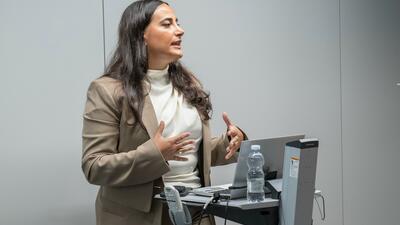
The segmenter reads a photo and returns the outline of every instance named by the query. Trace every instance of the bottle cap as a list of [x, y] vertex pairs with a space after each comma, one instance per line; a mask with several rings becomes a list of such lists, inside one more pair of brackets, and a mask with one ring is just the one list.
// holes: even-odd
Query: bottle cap
[[260, 145], [251, 145], [251, 150], [260, 150]]

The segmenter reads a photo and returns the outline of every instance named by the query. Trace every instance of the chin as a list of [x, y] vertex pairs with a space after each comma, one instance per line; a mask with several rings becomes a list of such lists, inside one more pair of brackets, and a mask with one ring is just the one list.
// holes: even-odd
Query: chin
[[175, 52], [172, 54], [171, 55], [174, 60], [175, 61], [176, 61], [183, 57], [183, 52], [181, 52], [179, 53]]

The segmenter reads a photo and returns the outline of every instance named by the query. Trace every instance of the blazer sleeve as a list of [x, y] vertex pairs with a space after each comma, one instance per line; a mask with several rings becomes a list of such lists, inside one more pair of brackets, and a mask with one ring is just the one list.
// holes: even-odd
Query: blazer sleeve
[[[225, 157], [227, 153], [226, 149], [229, 145], [230, 139], [226, 132], [220, 136], [211, 138], [211, 166], [217, 166], [224, 165], [237, 162], [238, 156], [238, 152], [235, 153], [230, 159], [226, 160]], [[243, 133], [244, 137], [244, 140], [247, 140], [248, 138], [245, 132], [243, 131], [239, 128], [239, 130]], [[240, 149], [237, 150], [240, 151]]]
[[82, 136], [83, 144], [82, 167], [85, 176], [89, 183], [107, 186], [130, 186], [150, 182], [160, 177], [165, 173], [169, 171], [168, 165], [152, 139], [150, 139], [138, 147], [127, 152], [118, 152], [119, 132], [119, 126], [121, 112], [117, 106], [117, 101], [113, 95], [104, 86], [104, 84], [95, 81], [90, 84], [87, 94], [87, 99], [83, 119], [83, 129]]

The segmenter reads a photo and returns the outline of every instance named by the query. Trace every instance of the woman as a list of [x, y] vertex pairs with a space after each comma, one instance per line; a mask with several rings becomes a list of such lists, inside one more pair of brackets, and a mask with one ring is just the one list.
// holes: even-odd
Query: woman
[[[227, 125], [227, 133], [219, 137], [211, 138], [208, 122], [210, 118], [211, 106], [209, 95], [204, 92], [198, 80], [177, 61], [183, 56], [181, 45], [184, 30], [180, 27], [173, 11], [166, 3], [156, 0], [136, 1], [125, 10], [120, 21], [118, 46], [104, 75], [92, 82], [88, 90], [83, 123], [83, 147], [82, 168], [87, 179], [91, 184], [101, 185], [96, 201], [96, 216], [97, 224], [130, 224], [147, 225], [170, 224], [166, 207], [159, 200], [153, 200], [154, 195], [161, 192], [165, 185], [183, 185], [189, 187], [197, 187], [210, 185], [210, 166], [226, 164], [236, 161], [236, 152], [245, 136], [240, 129], [233, 125], [225, 112], [222, 117]], [[202, 224], [214, 224], [213, 218], [202, 219]], [[193, 215], [200, 209], [191, 208]]]

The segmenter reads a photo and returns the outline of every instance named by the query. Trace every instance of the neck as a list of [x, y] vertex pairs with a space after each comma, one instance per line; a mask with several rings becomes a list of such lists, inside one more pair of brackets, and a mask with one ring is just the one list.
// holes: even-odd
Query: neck
[[148, 68], [148, 69], [153, 70], [164, 70], [167, 66], [168, 68], [168, 64], [153, 65], [150, 65], [149, 63]]
[[168, 67], [168, 64], [164, 64], [162, 65], [149, 65], [148, 68], [150, 70], [163, 70]]
[[157, 60], [153, 58], [155, 57], [149, 57], [148, 64], [148, 69], [155, 70], [162, 70], [166, 68], [169, 64], [171, 62], [168, 62], [164, 60]]

